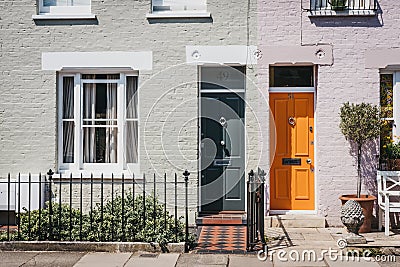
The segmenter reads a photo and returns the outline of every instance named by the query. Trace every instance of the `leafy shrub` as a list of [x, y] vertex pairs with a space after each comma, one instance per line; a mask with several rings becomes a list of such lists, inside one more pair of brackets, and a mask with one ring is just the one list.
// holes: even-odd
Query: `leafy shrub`
[[[133, 199], [132, 194], [128, 194], [124, 199], [124, 212], [122, 212], [122, 197], [119, 196], [112, 201], [107, 202], [103, 209], [103, 215], [98, 205], [92, 214], [93, 219], [91, 235], [89, 236], [89, 240], [111, 241], [113, 240], [124, 241], [132, 241], [157, 242], [162, 245], [175, 241], [180, 242], [185, 240], [184, 225], [179, 219], [177, 222], [177, 235], [175, 235], [175, 221], [174, 216], [170, 215], [168, 211], [164, 212], [164, 206], [151, 196], [145, 196], [145, 210], [143, 203], [143, 196], [137, 196]], [[100, 217], [103, 216], [103, 221]]]
[[[49, 221], [49, 215], [50, 211], [48, 202], [40, 211], [40, 220], [39, 217], [39, 210], [31, 211], [29, 216], [28, 210], [24, 209], [25, 212], [20, 215], [20, 240], [46, 240], [73, 241], [77, 240], [86, 241], [127, 241], [158, 242], [163, 249], [169, 242], [180, 242], [185, 241], [185, 228], [180, 217], [175, 224], [174, 216], [169, 213], [168, 211], [164, 212], [164, 207], [158, 200], [151, 196], [144, 197], [140, 195], [133, 198], [132, 193], [127, 193], [123, 200], [120, 195], [111, 201], [105, 202], [102, 210], [98, 203], [90, 214], [82, 214], [79, 209], [75, 209], [66, 204], [52, 203], [52, 212], [51, 221]], [[10, 233], [10, 240], [18, 240], [18, 231]], [[7, 240], [7, 233], [3, 231], [0, 235], [0, 240]], [[189, 239], [190, 243], [194, 243], [194, 236], [190, 234]]]

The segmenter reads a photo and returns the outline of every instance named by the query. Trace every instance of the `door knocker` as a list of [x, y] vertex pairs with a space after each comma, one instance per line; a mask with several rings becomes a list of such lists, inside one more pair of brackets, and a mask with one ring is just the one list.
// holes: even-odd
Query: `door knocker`
[[222, 127], [226, 127], [227, 123], [226, 119], [223, 117], [221, 117], [219, 121], [219, 123], [220, 123]]
[[292, 126], [295, 126], [296, 123], [295, 118], [291, 117], [288, 119], [288, 123]]

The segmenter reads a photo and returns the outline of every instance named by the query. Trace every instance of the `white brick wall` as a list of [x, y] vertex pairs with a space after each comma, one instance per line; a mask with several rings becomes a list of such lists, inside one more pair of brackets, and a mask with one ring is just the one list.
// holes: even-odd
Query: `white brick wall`
[[[0, 6], [0, 176], [5, 177], [6, 173], [30, 172], [34, 173], [45, 172], [50, 168], [57, 169], [57, 139], [56, 72], [41, 70], [41, 52], [132, 51], [153, 51], [153, 71], [140, 72], [140, 113], [141, 119], [140, 162], [141, 172], [150, 173], [178, 172], [181, 179], [183, 170], [187, 168], [191, 171], [190, 182], [190, 200], [193, 207], [197, 204], [197, 120], [192, 120], [198, 116], [197, 91], [197, 67], [185, 65], [185, 45], [244, 45], [256, 43], [256, 0], [251, 0], [249, 13], [251, 18], [247, 19], [247, 1], [237, 0], [208, 0], [207, 10], [212, 14], [212, 20], [197, 19], [147, 20], [145, 15], [149, 12], [150, 0], [142, 1], [120, 0], [109, 1], [92, 0], [92, 13], [96, 14], [98, 20], [87, 23], [83, 21], [33, 21], [32, 16], [36, 11], [36, 1], [27, 0], [11, 1], [2, 0]], [[252, 71], [248, 73], [253, 80], [257, 75]], [[250, 30], [249, 40], [247, 33], [248, 26]], [[164, 124], [164, 132], [159, 130]]]
[[[317, 98], [316, 107], [316, 139], [317, 143], [316, 164], [317, 202], [318, 213], [327, 217], [328, 224], [339, 225], [340, 202], [338, 198], [341, 194], [355, 193], [357, 172], [355, 158], [351, 156], [349, 144], [342, 135], [339, 128], [339, 111], [341, 104], [347, 101], [354, 102], [362, 102], [379, 103], [379, 73], [377, 69], [365, 69], [365, 52], [379, 47], [390, 48], [399, 47], [398, 41], [400, 29], [400, 16], [397, 11], [400, 7], [400, 1], [379, 0], [379, 4], [382, 9], [382, 13], [372, 17], [308, 17], [307, 12], [301, 9], [301, 5], [306, 9], [309, 5], [309, 0], [295, 1], [280, 0], [274, 1], [259, 0], [258, 9], [259, 17], [258, 21], [259, 45], [289, 45], [332, 44], [333, 50], [334, 62], [332, 66], [319, 66], [318, 71]], [[363, 191], [375, 193], [374, 179], [376, 150], [372, 146], [372, 151], [364, 158], [363, 163], [365, 167], [363, 171], [367, 181], [364, 185]], [[268, 66], [260, 66], [259, 83], [262, 88], [268, 87]]]

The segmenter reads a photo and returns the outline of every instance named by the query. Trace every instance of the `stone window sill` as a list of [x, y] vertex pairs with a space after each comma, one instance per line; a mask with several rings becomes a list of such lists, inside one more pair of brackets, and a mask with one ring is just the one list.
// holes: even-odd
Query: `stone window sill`
[[38, 15], [32, 15], [32, 19], [37, 20], [81, 20], [96, 19], [96, 15], [94, 14], [75, 14], [71, 15], [67, 14], [40, 14]]
[[210, 18], [211, 16], [212, 15], [208, 12], [158, 12], [156, 13], [150, 13], [146, 14], [146, 18], [149, 19], [162, 19], [181, 18]]

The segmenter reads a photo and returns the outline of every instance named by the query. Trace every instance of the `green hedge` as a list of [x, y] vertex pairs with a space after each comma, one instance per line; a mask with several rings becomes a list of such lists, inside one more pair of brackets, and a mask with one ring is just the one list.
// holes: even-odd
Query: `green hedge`
[[[28, 212], [25, 208], [20, 218], [20, 240], [26, 241], [33, 240], [86, 241], [127, 241], [156, 242], [165, 248], [166, 243], [175, 242], [181, 242], [185, 241], [185, 228], [180, 217], [176, 224], [177, 235], [175, 232], [175, 218], [168, 211], [164, 212], [164, 205], [160, 204], [158, 200], [150, 196], [145, 196], [145, 214], [146, 220], [143, 222], [143, 196], [136, 196], [134, 199], [131, 193], [127, 193], [124, 198], [124, 217], [122, 216], [122, 197], [118, 196], [112, 201], [105, 202], [103, 208], [103, 213], [101, 213], [101, 207], [98, 203], [89, 214], [82, 214], [79, 209], [75, 209], [66, 204], [52, 203], [52, 211], [51, 222], [49, 222], [49, 203], [47, 202], [44, 208], [40, 210], [40, 221], [39, 218], [39, 210], [30, 211], [30, 216]], [[18, 231], [10, 233], [10, 240], [18, 240]], [[7, 232], [2, 232], [0, 236], [0, 240], [7, 240]], [[194, 236], [190, 234], [189, 239], [190, 243], [194, 243]], [[61, 221], [60, 218], [60, 207], [61, 209]], [[124, 228], [122, 220], [124, 218]]]

